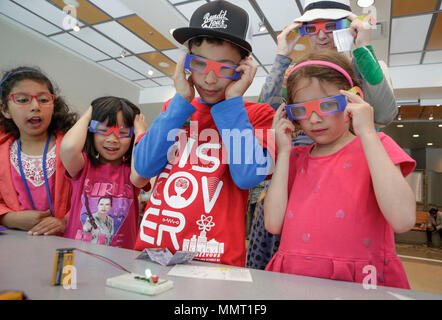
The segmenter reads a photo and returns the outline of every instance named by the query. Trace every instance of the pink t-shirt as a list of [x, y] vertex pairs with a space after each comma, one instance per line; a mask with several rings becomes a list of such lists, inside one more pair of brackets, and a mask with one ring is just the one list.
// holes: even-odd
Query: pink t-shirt
[[[410, 289], [402, 263], [396, 255], [393, 230], [385, 219], [377, 204], [369, 170], [360, 139], [357, 138], [335, 153], [327, 156], [312, 157], [310, 153], [313, 146], [302, 146], [293, 148], [291, 152], [288, 188], [289, 199], [286, 210], [279, 249], [267, 266], [266, 270], [361, 283], [375, 269], [378, 285]], [[388, 136], [382, 133], [377, 134], [395, 166], [399, 164], [403, 175], [407, 176], [415, 168], [415, 162]]]
[[[22, 167], [33, 202], [37, 211], [45, 211], [50, 209], [45, 183], [42, 163], [43, 161], [43, 155], [37, 156], [28, 155], [22, 152], [21, 155]], [[17, 194], [20, 205], [20, 210], [34, 210], [21, 177], [18, 161], [18, 157], [17, 153], [18, 149], [18, 144], [16, 139], [10, 147], [10, 165], [12, 181]], [[48, 152], [45, 166], [47, 175], [50, 195], [52, 204], [54, 204], [55, 173], [56, 165], [56, 146], [54, 145]]]
[[64, 236], [68, 238], [101, 244], [132, 249], [135, 243], [138, 231], [139, 211], [138, 197], [139, 189], [133, 186], [130, 180], [131, 168], [129, 164], [112, 165], [108, 164], [101, 164], [96, 167], [92, 166], [87, 154], [83, 153], [85, 164], [83, 169], [75, 178], [71, 178], [66, 174], [72, 183], [72, 190], [71, 209]]

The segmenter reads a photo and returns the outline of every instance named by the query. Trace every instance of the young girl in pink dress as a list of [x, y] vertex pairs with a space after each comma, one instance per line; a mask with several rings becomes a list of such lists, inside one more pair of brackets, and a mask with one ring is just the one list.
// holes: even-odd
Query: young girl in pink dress
[[89, 108], [65, 136], [62, 141], [60, 155], [72, 184], [71, 210], [64, 236], [68, 238], [99, 244], [133, 249], [138, 231], [139, 211], [138, 196], [141, 188], [150, 189], [149, 179], [145, 179], [139, 176], [133, 168], [132, 157], [134, 138], [146, 130], [145, 120], [138, 107], [126, 99], [111, 96], [95, 99]]
[[[410, 289], [404, 269], [395, 251], [394, 232], [407, 232], [415, 223], [415, 195], [404, 178], [415, 168], [415, 162], [388, 136], [375, 130], [373, 118], [373, 108], [364, 101], [348, 57], [335, 52], [312, 53], [297, 64], [288, 77], [288, 105], [282, 105], [276, 113], [273, 124], [278, 152], [276, 166], [264, 204], [265, 227], [272, 234], [282, 234], [279, 249], [267, 266], [266, 270], [316, 277], [364, 283], [366, 278], [373, 284]], [[291, 147], [292, 134], [295, 130], [295, 125], [300, 125], [303, 131], [315, 141], [315, 145]]]
[[61, 141], [64, 135], [74, 124], [76, 120], [76, 114], [69, 109], [62, 97], [58, 96], [56, 88], [48, 77], [40, 70], [26, 66], [22, 66], [6, 72], [0, 80], [0, 217], [0, 223], [9, 228], [24, 230], [31, 235], [44, 235], [63, 234], [66, 224], [66, 219], [70, 206], [71, 184], [65, 177], [65, 171], [59, 155]]

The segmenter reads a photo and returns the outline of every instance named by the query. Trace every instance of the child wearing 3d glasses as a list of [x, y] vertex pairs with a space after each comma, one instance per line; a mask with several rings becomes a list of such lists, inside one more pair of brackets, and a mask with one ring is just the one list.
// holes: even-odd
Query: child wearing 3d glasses
[[63, 234], [66, 224], [66, 218], [69, 212], [71, 188], [69, 181], [65, 177], [65, 171], [59, 154], [61, 141], [65, 133], [73, 126], [77, 119], [77, 115], [69, 108], [62, 97], [56, 95], [58, 90], [48, 77], [39, 69], [26, 66], [22, 66], [6, 72], [0, 81], [0, 151], [0, 175], [1, 179], [0, 198], [0, 223], [9, 228], [24, 230], [28, 231], [29, 236]]
[[[171, 251], [190, 251], [197, 252], [196, 260], [239, 266], [245, 266], [245, 215], [249, 189], [264, 180], [270, 172], [273, 162], [267, 137], [275, 111], [268, 105], [243, 101], [243, 95], [252, 83], [257, 67], [249, 56], [252, 49], [248, 39], [249, 17], [244, 10], [226, 1], [212, 1], [198, 8], [192, 16], [189, 27], [176, 29], [173, 34], [176, 40], [187, 45], [189, 51], [177, 64], [174, 80], [176, 95], [166, 103], [161, 113], [148, 131], [134, 147], [135, 168], [142, 177], [158, 176], [140, 227], [140, 232], [135, 249], [166, 247]], [[187, 78], [185, 70], [192, 74]]]
[[[264, 218], [266, 229], [273, 234], [282, 234], [279, 249], [267, 266], [265, 270], [339, 280], [374, 284], [410, 289], [409, 284], [403, 267], [395, 252], [394, 233], [407, 232], [415, 224], [415, 195], [404, 178], [415, 168], [415, 162], [388, 136], [375, 130], [373, 118], [373, 108], [364, 101], [351, 65], [343, 54], [329, 51], [322, 53], [313, 53], [306, 56], [294, 67], [288, 78], [288, 105], [282, 104], [276, 113], [273, 124], [278, 152], [276, 166], [264, 204]], [[297, 125], [315, 141], [313, 145], [292, 147], [292, 133]]]
[[141, 188], [150, 188], [149, 180], [140, 177], [133, 168], [132, 156], [134, 139], [146, 130], [145, 120], [138, 107], [126, 99], [108, 96], [95, 99], [89, 108], [65, 136], [62, 141], [60, 155], [72, 185], [71, 210], [64, 236], [68, 238], [106, 245], [133, 249], [137, 235], [139, 218], [138, 195]]

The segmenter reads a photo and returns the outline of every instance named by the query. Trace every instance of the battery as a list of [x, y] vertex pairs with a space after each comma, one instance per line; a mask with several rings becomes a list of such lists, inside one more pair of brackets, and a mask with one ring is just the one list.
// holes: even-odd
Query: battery
[[[67, 266], [74, 266], [74, 248], [61, 248], [56, 250], [52, 279], [51, 284], [53, 286], [58, 286], [65, 283], [63, 283], [63, 278], [69, 274], [64, 275], [64, 268]], [[68, 280], [68, 284], [70, 284], [70, 280]]]

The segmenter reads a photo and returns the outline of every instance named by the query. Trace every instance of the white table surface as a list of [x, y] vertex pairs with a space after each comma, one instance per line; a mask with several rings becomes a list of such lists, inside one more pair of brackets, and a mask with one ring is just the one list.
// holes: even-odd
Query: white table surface
[[[127, 299], [135, 300], [142, 299], [179, 300], [292, 300], [297, 299], [360, 300], [438, 299], [442, 301], [442, 295], [379, 286], [375, 289], [365, 290], [362, 284], [293, 275], [250, 269], [253, 282], [198, 279], [192, 278], [168, 276], [167, 274], [172, 267], [164, 267], [156, 263], [135, 259], [141, 253], [137, 251], [92, 244], [80, 241], [51, 236], [29, 236], [25, 231], [7, 230], [0, 233], [0, 291], [9, 290], [23, 291], [31, 300], [59, 300], [96, 299], [100, 300]], [[80, 252], [75, 251], [75, 265], [77, 272], [77, 289], [65, 289], [61, 286], [50, 286], [56, 248], [71, 248], [69, 247], [85, 250], [102, 255], [116, 262], [132, 272], [142, 274], [146, 268], [150, 268], [152, 273], [173, 280], [174, 288], [157, 296], [148, 296], [108, 287], [105, 284], [107, 278], [125, 273], [100, 260]], [[193, 261], [191, 265], [212, 266], [221, 265]]]

